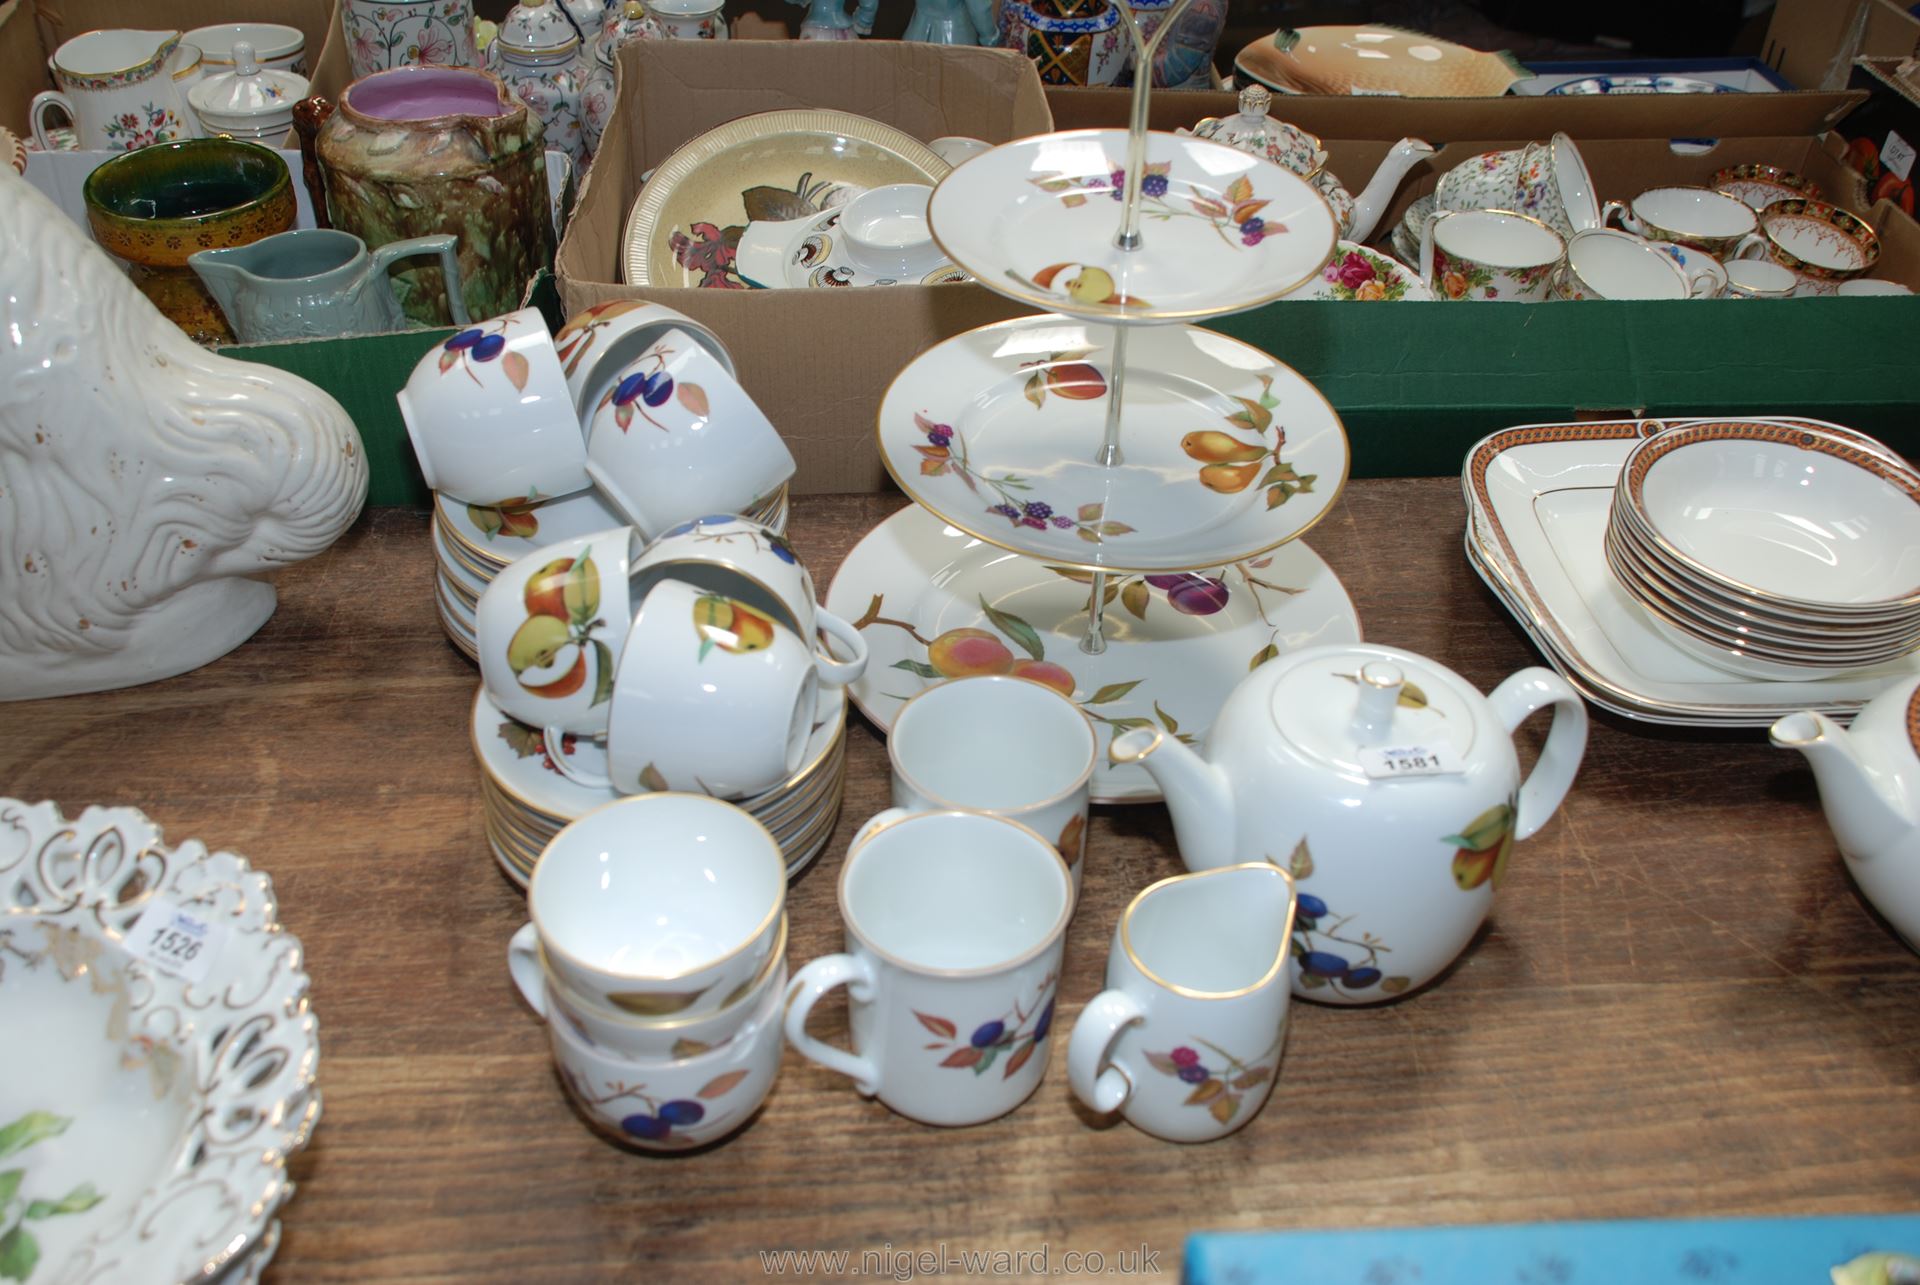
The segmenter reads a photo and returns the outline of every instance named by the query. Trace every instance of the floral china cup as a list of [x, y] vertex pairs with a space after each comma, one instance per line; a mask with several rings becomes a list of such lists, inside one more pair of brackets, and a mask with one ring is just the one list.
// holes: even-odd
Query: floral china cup
[[1669, 242], [1653, 242], [1654, 247], [1671, 259], [1691, 280], [1704, 276], [1711, 282], [1712, 289], [1704, 291], [1696, 297], [1711, 298], [1724, 294], [1728, 284], [1728, 266], [1704, 250]]
[[1799, 279], [1791, 270], [1769, 260], [1733, 259], [1724, 266], [1727, 277], [1726, 297], [1740, 299], [1784, 299], [1794, 297]]
[[812, 577], [784, 536], [761, 523], [733, 514], [714, 514], [683, 523], [658, 537], [634, 560], [628, 576], [630, 601], [643, 601], [653, 585], [664, 579], [678, 580], [739, 601], [770, 616], [809, 643], [822, 634], [833, 640], [850, 659], [843, 661], [814, 649], [823, 674], [835, 675], [835, 686], [856, 681], [864, 672], [869, 651], [864, 635], [841, 617], [820, 606]]
[[1565, 239], [1585, 230], [1598, 229], [1602, 224], [1602, 211], [1584, 160], [1573, 140], [1563, 133], [1556, 133], [1547, 144], [1529, 144], [1524, 153], [1519, 175], [1518, 204], [1514, 208], [1541, 220]]
[[742, 513], [790, 479], [797, 464], [775, 428], [717, 358], [684, 329], [669, 330], [626, 366], [594, 406], [588, 428], [586, 472], [608, 499], [645, 533], [656, 534], [709, 513]]
[[599, 738], [607, 734], [611, 693], [635, 598], [629, 596], [629, 568], [639, 544], [631, 528], [623, 526], [589, 536], [561, 541], [527, 554], [496, 576], [478, 598], [475, 632], [483, 682], [500, 711], [534, 728]]
[[587, 455], [572, 397], [541, 313], [529, 307], [462, 330], [426, 352], [396, 398], [427, 487], [476, 505], [491, 506], [570, 494], [588, 488]]
[[1598, 299], [1631, 300], [1705, 298], [1717, 292], [1721, 279], [1697, 267], [1692, 274], [1663, 252], [1660, 245], [1615, 229], [1595, 229], [1576, 233], [1568, 242], [1565, 262], [1555, 275], [1555, 297], [1570, 300]]
[[1824, 195], [1818, 184], [1794, 172], [1768, 164], [1749, 164], [1724, 168], [1714, 174], [1710, 183], [1713, 189], [1738, 198], [1758, 212], [1777, 200], [1801, 198], [1821, 200]]
[[67, 114], [84, 150], [128, 151], [154, 144], [197, 137], [200, 130], [187, 101], [186, 86], [173, 78], [168, 65], [182, 39], [179, 31], [113, 29], [86, 32], [62, 43], [47, 62], [60, 89], [34, 94], [28, 114], [34, 143], [42, 150], [57, 150], [44, 126], [45, 109], [56, 106]]
[[1119, 1112], [1136, 1128], [1173, 1142], [1205, 1142], [1236, 1132], [1261, 1111], [1277, 1080], [1289, 1006], [1288, 964], [1297, 905], [1290, 875], [1268, 861], [1222, 867], [1160, 880], [1137, 895], [1120, 917], [1108, 956], [1105, 989], [1088, 1002], [1075, 1022], [1067, 1053], [1069, 1081], [1075, 1096], [1097, 1112]]
[[1876, 265], [1881, 250], [1878, 234], [1862, 219], [1826, 202], [1795, 198], [1771, 203], [1758, 215], [1759, 230], [1742, 241], [1732, 255], [1736, 258], [1762, 257], [1794, 272], [1800, 281], [1800, 294], [1835, 294], [1839, 283], [1865, 275]]
[[707, 1016], [728, 1007], [761, 973], [763, 964], [781, 940], [786, 888], [785, 864], [778, 845], [760, 822], [731, 804], [695, 795], [661, 793], [623, 799], [595, 809], [560, 830], [540, 854], [527, 893], [529, 912], [548, 971], [571, 991], [596, 1004], [657, 1018]]
[[[907, 1117], [943, 1127], [982, 1124], [1014, 1110], [1038, 1088], [1048, 1064], [1064, 938], [1076, 898], [1065, 868], [1052, 844], [1017, 822], [983, 813], [954, 811], [910, 814], [892, 808], [871, 819], [853, 840], [837, 886], [847, 951], [813, 960], [794, 974], [785, 1022], [786, 1037], [804, 1057], [853, 1080], [857, 1090]], [[808, 1035], [805, 1021], [820, 999], [841, 985], [848, 988], [852, 1053]]]
[[1448, 211], [1435, 216], [1422, 234], [1420, 274], [1442, 300], [1478, 299], [1511, 302], [1542, 302], [1549, 297], [1553, 271], [1563, 260], [1565, 246], [1558, 234], [1536, 219], [1504, 210]]
[[[1022, 677], [985, 675], [952, 679], [915, 694], [897, 712], [887, 738], [894, 806], [915, 812], [960, 809], [987, 812], [1018, 821], [1053, 843], [1070, 872], [1076, 896], [1081, 886], [1092, 776], [1099, 752], [1092, 721], [1059, 688], [1069, 681], [1043, 664], [1023, 671]], [[955, 638], [950, 645], [963, 648], [969, 640]]]
[[[1298, 909], [1292, 932], [1295, 995], [1338, 1004], [1369, 1003], [1415, 990], [1438, 977], [1465, 949], [1489, 912], [1514, 844], [1542, 827], [1567, 795], [1584, 751], [1589, 719], [1579, 695], [1548, 669], [1522, 669], [1485, 696], [1448, 668], [1406, 651], [1374, 644], [1308, 646], [1253, 669], [1226, 702], [1200, 753], [1157, 728], [1131, 730], [1113, 739], [1109, 753], [1115, 763], [1142, 763], [1164, 790], [1183, 861], [1194, 870], [1265, 860], [1281, 866], [1295, 879]], [[1532, 713], [1551, 706], [1555, 716], [1532, 773], [1523, 778], [1511, 731]]]
[[1624, 229], [1648, 240], [1672, 242], [1698, 247], [1722, 260], [1734, 255], [1744, 239], [1753, 235], [1758, 224], [1753, 209], [1739, 198], [1705, 188], [1677, 186], [1650, 189], [1633, 198], [1631, 205], [1609, 200], [1603, 208], [1602, 226], [1618, 221]]
[[621, 1144], [655, 1152], [683, 1151], [725, 1139], [749, 1123], [770, 1092], [777, 1077], [784, 1048], [781, 1002], [785, 987], [768, 986], [745, 1025], [730, 1040], [710, 1050], [675, 1060], [637, 1060], [589, 1045], [564, 1021], [548, 1021], [550, 1047], [564, 1090], [596, 1133]]
[[1520, 187], [1520, 179], [1534, 144], [1521, 148], [1483, 153], [1457, 165], [1441, 176], [1434, 192], [1434, 209], [1439, 212], [1510, 208], [1516, 203]]

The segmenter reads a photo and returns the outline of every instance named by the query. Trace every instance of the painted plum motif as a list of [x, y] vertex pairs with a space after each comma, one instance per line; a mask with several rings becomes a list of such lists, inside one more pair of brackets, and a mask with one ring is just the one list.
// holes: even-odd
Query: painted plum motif
[[[1131, 525], [1104, 518], [1104, 503], [1081, 504], [1072, 516], [1056, 512], [1048, 501], [1024, 498], [1032, 492], [1033, 483], [1016, 472], [994, 476], [972, 469], [965, 442], [950, 425], [933, 421], [925, 413], [915, 412], [914, 423], [927, 437], [927, 444], [914, 446], [921, 457], [920, 474], [927, 477], [953, 476], [959, 479], [976, 497], [998, 501], [986, 507], [986, 512], [1007, 520], [1012, 527], [1071, 530], [1082, 540], [1100, 545], [1108, 537], [1133, 533]], [[1104, 383], [1096, 395], [1105, 393]]]
[[599, 616], [600, 582], [598, 570], [590, 556], [554, 559], [536, 570], [523, 587], [523, 600], [528, 616], [508, 642], [507, 661], [520, 686], [529, 693], [551, 699], [572, 697], [583, 688], [591, 672], [595, 682], [590, 708], [610, 700], [614, 676], [613, 654], [606, 641], [593, 636], [607, 625]]
[[1027, 1064], [1050, 1033], [1055, 1009], [1055, 975], [1050, 971], [1040, 984], [1030, 1006], [1023, 1008], [1017, 999], [1001, 1016], [975, 1025], [962, 1040], [960, 1029], [952, 1020], [914, 1010], [914, 1014], [922, 1026], [939, 1038], [925, 1045], [926, 1050], [946, 1052], [939, 1067], [971, 1070], [976, 1077], [986, 1074], [997, 1063], [1001, 1065], [1003, 1079], [1011, 1078]]
[[723, 1073], [701, 1087], [691, 1098], [661, 1099], [647, 1092], [645, 1083], [609, 1082], [599, 1094], [591, 1093], [571, 1069], [566, 1074], [577, 1096], [589, 1107], [597, 1109], [630, 1100], [640, 1108], [621, 1116], [618, 1127], [627, 1136], [655, 1146], [691, 1147], [701, 1144], [677, 1131], [704, 1124], [709, 1126], [708, 1137], [714, 1136], [710, 1126], [727, 1121], [727, 1114], [711, 1107], [737, 1088], [751, 1073], [745, 1068]]
[[438, 365], [442, 376], [457, 367], [478, 385], [486, 386], [475, 368], [498, 361], [500, 370], [517, 391], [524, 391], [530, 372], [528, 360], [521, 352], [507, 350], [506, 330], [519, 320], [509, 315], [482, 327], [471, 327], [460, 331], [445, 341]]
[[[0, 1280], [27, 1281], [40, 1259], [40, 1247], [30, 1225], [50, 1218], [87, 1212], [106, 1198], [91, 1182], [82, 1182], [58, 1199], [30, 1198], [21, 1191], [27, 1170], [23, 1167], [0, 1169], [0, 1226], [7, 1228], [0, 1232]], [[0, 1164], [35, 1145], [64, 1133], [72, 1122], [71, 1118], [35, 1109], [0, 1127]]]
[[602, 408], [610, 404], [615, 408], [615, 421], [623, 433], [628, 431], [636, 414], [661, 432], [669, 431], [668, 426], [653, 418], [648, 410], [661, 408], [670, 400], [676, 400], [694, 419], [704, 421], [710, 413], [710, 401], [702, 386], [689, 382], [676, 382], [666, 369], [668, 360], [676, 351], [659, 342], [637, 359], [648, 367], [626, 375], [604, 395], [600, 404]]
[[[1244, 174], [1234, 179], [1216, 198], [1184, 182], [1176, 193], [1170, 178], [1172, 161], [1148, 163], [1141, 181], [1142, 219], [1165, 222], [1177, 218], [1195, 218], [1207, 223], [1226, 244], [1255, 248], [1269, 236], [1286, 232], [1284, 224], [1267, 222], [1260, 214], [1270, 202], [1256, 196], [1250, 179]], [[1115, 202], [1123, 200], [1127, 175], [1124, 168], [1114, 167], [1109, 173], [1077, 176], [1063, 174], [1028, 180], [1045, 191], [1058, 195], [1063, 206], [1072, 209], [1084, 205], [1094, 196], [1105, 195]]]
[[1144, 1056], [1153, 1069], [1193, 1087], [1182, 1105], [1203, 1108], [1221, 1125], [1229, 1124], [1238, 1114], [1249, 1096], [1258, 1096], [1258, 1091], [1273, 1078], [1277, 1066], [1265, 1060], [1277, 1051], [1278, 1043], [1250, 1061], [1243, 1061], [1211, 1042], [1195, 1037], [1193, 1043], [1202, 1046], [1215, 1056], [1211, 1060], [1190, 1045], [1183, 1045], [1164, 1052], [1146, 1051]]
[[[1400, 994], [1411, 985], [1409, 977], [1385, 973], [1381, 956], [1392, 954], [1391, 948], [1371, 933], [1361, 932], [1357, 937], [1344, 934], [1354, 915], [1339, 917], [1322, 897], [1298, 890], [1293, 931], [1288, 950], [1296, 966], [1295, 979], [1304, 991], [1327, 990], [1348, 998], [1375, 998]], [[1298, 888], [1313, 874], [1314, 864], [1307, 840], [1302, 838], [1286, 863]], [[1378, 990], [1378, 996], [1364, 996], [1362, 992]]]

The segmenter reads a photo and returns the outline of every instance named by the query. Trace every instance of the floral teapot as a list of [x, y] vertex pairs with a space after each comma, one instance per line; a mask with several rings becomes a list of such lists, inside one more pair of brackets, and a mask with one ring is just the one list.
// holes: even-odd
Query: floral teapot
[[1812, 767], [1825, 814], [1850, 872], [1866, 897], [1914, 950], [1920, 950], [1920, 679], [1912, 679], [1885, 690], [1867, 704], [1847, 731], [1823, 714], [1809, 711], [1786, 716], [1770, 728], [1773, 745], [1803, 752]]
[[1268, 117], [1272, 93], [1261, 85], [1251, 85], [1239, 94], [1239, 114], [1229, 117], [1203, 119], [1191, 129], [1177, 131], [1217, 142], [1264, 158], [1291, 171], [1312, 183], [1331, 206], [1343, 239], [1366, 242], [1408, 171], [1424, 158], [1435, 154], [1432, 144], [1406, 137], [1395, 144], [1358, 197], [1353, 197], [1325, 167], [1327, 153], [1319, 138], [1294, 126]]
[[[1264, 858], [1289, 869], [1298, 884], [1298, 909], [1291, 942], [1294, 993], [1342, 1005], [1388, 999], [1432, 981], [1463, 951], [1488, 914], [1515, 842], [1536, 832], [1563, 802], [1584, 753], [1588, 729], [1586, 707], [1565, 680], [1543, 668], [1522, 669], [1485, 697], [1453, 671], [1406, 651], [1364, 643], [1305, 648], [1259, 665], [1229, 696], [1199, 754], [1153, 727], [1116, 736], [1109, 753], [1115, 763], [1141, 763], [1161, 786], [1184, 863], [1194, 871]], [[1554, 707], [1553, 724], [1533, 771], [1524, 781], [1510, 732], [1545, 705]]]

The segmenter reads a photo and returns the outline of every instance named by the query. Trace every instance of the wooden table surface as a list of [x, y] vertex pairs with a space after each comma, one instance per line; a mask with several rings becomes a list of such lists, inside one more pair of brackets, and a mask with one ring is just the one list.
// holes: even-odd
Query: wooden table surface
[[[273, 875], [285, 924], [305, 942], [321, 1039], [322, 1120], [296, 1174], [273, 1280], [705, 1281], [761, 1279], [760, 1250], [803, 1250], [1013, 1250], [1154, 1251], [1161, 1277], [1177, 1274], [1183, 1237], [1195, 1230], [1912, 1209], [1920, 1202], [1920, 962], [1873, 916], [1844, 873], [1802, 760], [1747, 732], [1671, 732], [1597, 714], [1584, 769], [1560, 815], [1518, 851], [1489, 928], [1450, 977], [1405, 1001], [1358, 1011], [1297, 1004], [1280, 1084], [1262, 1116], [1227, 1141], [1182, 1148], [1091, 1118], [1072, 1100], [1059, 1056], [1038, 1094], [1008, 1118], [951, 1132], [899, 1118], [791, 1051], [761, 1117], [723, 1146], [678, 1158], [631, 1154], [596, 1139], [572, 1115], [549, 1063], [544, 1032], [510, 985], [503, 953], [526, 908], [486, 851], [478, 773], [465, 735], [476, 672], [439, 635], [426, 514], [379, 509], [324, 556], [284, 574], [279, 612], [253, 641], [201, 671], [135, 690], [4, 707], [0, 792], [77, 811], [93, 801], [140, 806], [176, 841], [195, 836], [245, 854]], [[1438, 658], [1484, 689], [1538, 657], [1462, 560], [1456, 480], [1356, 481], [1310, 541], [1351, 588], [1368, 637]], [[1180, 868], [1162, 807], [1096, 808], [1083, 899], [1067, 941], [1058, 1031], [1100, 987], [1110, 930], [1135, 890]], [[845, 811], [828, 851], [790, 890], [793, 962], [840, 949], [834, 878], [851, 833], [888, 792], [883, 739], [852, 717]], [[902, 499], [840, 496], [797, 500], [791, 535], [823, 585], [850, 546]], [[833, 1004], [814, 1023], [838, 1036], [845, 1005]]]

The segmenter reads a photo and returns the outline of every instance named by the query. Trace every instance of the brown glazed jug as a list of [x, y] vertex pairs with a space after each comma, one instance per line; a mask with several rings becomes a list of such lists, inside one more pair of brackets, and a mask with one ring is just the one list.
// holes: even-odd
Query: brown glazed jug
[[[419, 65], [377, 72], [350, 84], [320, 131], [316, 145], [333, 227], [358, 235], [372, 250], [390, 242], [441, 233], [455, 234], [467, 313], [476, 318], [494, 317], [518, 308], [527, 283], [540, 269], [552, 267], [554, 244], [541, 122], [496, 77], [476, 69]], [[396, 293], [409, 320], [430, 325], [448, 324], [446, 285], [440, 267], [424, 264], [396, 273]]]

